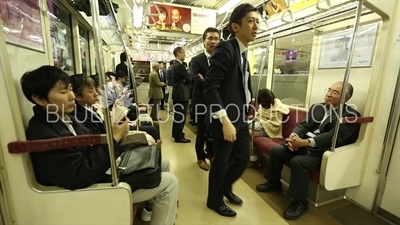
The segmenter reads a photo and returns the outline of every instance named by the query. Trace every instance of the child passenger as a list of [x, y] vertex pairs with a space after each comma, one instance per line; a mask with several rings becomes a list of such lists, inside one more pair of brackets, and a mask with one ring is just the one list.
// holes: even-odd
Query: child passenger
[[[255, 137], [263, 137], [278, 138], [282, 138], [282, 123], [283, 115], [289, 114], [289, 108], [285, 105], [277, 98], [275, 96], [271, 90], [264, 88], [259, 91], [257, 101], [259, 105], [259, 108], [255, 116], [255, 121], [254, 132], [252, 132], [252, 123], [249, 124], [249, 133]], [[258, 159], [254, 152], [254, 150], [251, 145], [250, 150], [250, 159], [248, 167], [252, 167], [257, 163]]]
[[[89, 134], [92, 132], [84, 126], [71, 115], [75, 108], [75, 98], [70, 81], [70, 76], [59, 68], [52, 66], [42, 66], [42, 67], [26, 73], [21, 77], [21, 87], [26, 98], [36, 106], [33, 107], [34, 115], [30, 120], [26, 132], [26, 138], [29, 140], [36, 140], [65, 137]], [[30, 154], [36, 179], [40, 184], [50, 186], [59, 186], [71, 190], [89, 187], [92, 184], [105, 182], [107, 179], [106, 171], [111, 167], [110, 163], [109, 152], [107, 144], [102, 145], [67, 148], [54, 151], [39, 152]], [[132, 194], [133, 203], [142, 202], [149, 200], [153, 200], [153, 211], [150, 224], [154, 225], [158, 224], [173, 225], [177, 209], [177, 201], [179, 185], [178, 181], [175, 175], [169, 172], [162, 172], [162, 177], [160, 185], [153, 189], [143, 189], [135, 190]], [[114, 141], [114, 152], [116, 158], [122, 154], [123, 150], [118, 143], [129, 131], [129, 121], [127, 118], [122, 124], [114, 123], [112, 128]]]

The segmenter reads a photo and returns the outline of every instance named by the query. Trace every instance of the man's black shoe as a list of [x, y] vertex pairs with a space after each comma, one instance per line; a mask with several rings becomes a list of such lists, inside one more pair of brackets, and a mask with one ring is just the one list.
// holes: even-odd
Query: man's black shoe
[[267, 183], [260, 184], [256, 186], [256, 190], [259, 192], [278, 192], [282, 191], [282, 185], [281, 183], [265, 182]]
[[207, 204], [207, 207], [213, 210], [219, 214], [220, 215], [227, 217], [233, 217], [237, 215], [237, 214], [234, 210], [227, 206], [225, 204], [219, 207], [213, 207]]
[[224, 195], [231, 203], [239, 205], [243, 203], [242, 199], [236, 195], [231, 192], [227, 193], [224, 194]]
[[190, 143], [191, 141], [191, 140], [183, 138], [181, 139], [175, 139], [175, 142], [178, 143]]
[[308, 204], [305, 200], [305, 202], [303, 202], [299, 200], [293, 200], [289, 207], [284, 211], [283, 216], [288, 219], [290, 220], [294, 220], [298, 219], [304, 214], [308, 211]]

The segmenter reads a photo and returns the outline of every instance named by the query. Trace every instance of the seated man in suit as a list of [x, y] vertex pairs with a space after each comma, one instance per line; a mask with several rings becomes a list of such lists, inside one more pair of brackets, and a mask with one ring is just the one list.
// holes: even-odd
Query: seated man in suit
[[[309, 172], [320, 169], [322, 157], [325, 151], [331, 147], [337, 121], [340, 97], [343, 87], [343, 82], [336, 82], [330, 86], [325, 95], [324, 103], [315, 104], [310, 107], [308, 115], [306, 119], [297, 125], [290, 137], [286, 139], [286, 144], [274, 147], [271, 151], [269, 164], [265, 176], [267, 182], [263, 184], [257, 185], [257, 191], [262, 192], [281, 191], [282, 187], [280, 181], [281, 175], [281, 171], [285, 162], [290, 161], [291, 167], [291, 180], [287, 196], [294, 199], [288, 208], [284, 211], [283, 215], [285, 218], [293, 220], [298, 219], [308, 210], [307, 196], [309, 183]], [[339, 127], [336, 145], [336, 148], [347, 144], [349, 139], [360, 126], [357, 124], [341, 124]], [[342, 117], [359, 117], [360, 113], [346, 104], [343, 105]], [[345, 103], [352, 97], [353, 91], [353, 86], [349, 82], [345, 94]]]
[[[95, 88], [95, 83], [92, 78], [81, 74], [71, 75], [71, 83], [73, 91], [75, 95], [75, 100], [77, 103], [75, 109], [74, 116], [95, 134], [100, 134], [105, 133], [105, 129], [103, 120], [92, 106], [98, 101], [98, 94]], [[154, 126], [139, 126], [139, 130], [144, 131], [152, 136], [156, 141], [160, 139], [159, 134]], [[131, 130], [136, 130], [136, 123], [135, 126], [130, 126]]]
[[[35, 115], [30, 119], [26, 134], [27, 140], [39, 140], [53, 138], [59, 138], [90, 134], [93, 133], [71, 114], [75, 111], [75, 98], [70, 81], [70, 76], [59, 68], [52, 66], [43, 66], [39, 68], [24, 74], [21, 79], [21, 87], [26, 98], [35, 105], [33, 109]], [[105, 173], [111, 167], [108, 145], [104, 144], [96, 146], [85, 146], [61, 149], [30, 154], [36, 178], [40, 184], [50, 186], [58, 186], [72, 190], [89, 187], [91, 184], [106, 182], [110, 176]], [[169, 164], [167, 160], [162, 165], [161, 182], [158, 187], [151, 189], [137, 189], [132, 194], [132, 203], [137, 203], [150, 200], [153, 204], [153, 213], [150, 224], [158, 224], [173, 225], [175, 221], [175, 216], [177, 209], [177, 200], [179, 188], [178, 180], [175, 175], [169, 172]], [[113, 123], [112, 132], [115, 157], [119, 157], [124, 151], [118, 143], [129, 131], [128, 119], [121, 124]]]

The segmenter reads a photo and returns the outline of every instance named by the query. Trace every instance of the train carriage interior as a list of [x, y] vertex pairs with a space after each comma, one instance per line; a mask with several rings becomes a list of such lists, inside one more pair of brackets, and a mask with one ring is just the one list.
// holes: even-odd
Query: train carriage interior
[[[175, 216], [162, 212], [171, 219], [161, 225], [204, 225], [208, 224], [275, 225], [327, 224], [332, 225], [383, 225], [400, 224], [400, 105], [400, 0], [169, 0], [165, 1], [133, 0], [0, 0], [0, 190], [0, 225], [35, 225], [54, 224], [155, 225], [162, 213], [145, 209], [151, 201], [156, 207], [164, 196], [154, 197], [147, 201], [137, 201], [138, 193], [148, 194], [146, 189], [138, 190], [120, 178], [121, 164], [114, 160], [118, 142], [113, 140], [113, 120], [119, 112], [116, 101], [130, 101], [136, 107], [128, 112], [132, 134], [134, 129], [147, 126], [156, 131], [158, 138], [146, 130], [146, 143], [157, 145], [163, 159], [169, 160], [170, 170], [179, 183]], [[195, 93], [199, 81], [211, 86], [211, 78], [205, 74], [193, 74], [195, 56], [211, 54], [209, 68], [222, 68], [220, 62], [207, 49], [208, 43], [219, 43], [216, 48], [236, 38], [230, 20], [236, 6], [247, 3], [252, 5], [257, 11], [257, 36], [246, 45], [248, 71], [253, 101], [248, 104], [247, 116], [264, 107], [258, 100], [260, 91], [270, 90], [288, 110], [280, 122], [282, 137], [276, 138], [265, 136], [249, 138], [249, 144], [257, 160], [250, 159], [247, 167], [233, 186], [233, 192], [244, 201], [238, 205], [226, 197], [226, 204], [238, 214], [231, 218], [220, 215], [206, 206], [214, 157], [208, 153], [203, 165], [196, 154], [197, 138], [203, 131], [197, 120]], [[101, 120], [104, 132], [87, 135], [74, 134], [29, 141], [27, 129], [34, 114], [34, 104], [26, 98], [21, 85], [21, 77], [47, 64], [72, 80], [81, 75], [99, 87], [91, 87], [101, 101], [110, 102], [109, 85], [118, 85], [121, 79], [129, 98], [115, 101], [101, 109]], [[360, 113], [354, 117], [342, 116], [341, 110], [329, 134], [330, 145], [321, 154], [320, 169], [308, 171], [307, 200], [308, 210], [295, 219], [286, 216], [288, 206], [292, 204], [289, 189], [297, 189], [293, 183], [296, 167], [287, 161], [283, 166], [279, 183], [283, 188], [282, 192], [261, 192], [259, 185], [266, 182], [265, 174], [272, 165], [270, 161], [279, 146], [288, 144], [293, 132], [315, 112], [314, 106], [326, 101], [328, 95], [336, 95], [340, 110], [346, 105]], [[108, 166], [110, 172], [106, 181], [91, 183], [82, 188], [66, 188], [59, 185], [40, 182], [33, 156], [47, 152], [62, 152], [64, 148], [79, 147], [110, 146]], [[177, 78], [179, 63], [188, 65], [185, 72], [193, 79], [188, 104], [181, 139], [175, 137], [176, 119], [181, 111], [174, 111], [171, 96], [176, 96], [178, 85], [170, 83], [168, 73]], [[203, 140], [205, 148], [213, 148], [214, 153], [225, 149], [216, 149], [208, 130]], [[344, 127], [357, 126], [347, 137], [346, 143], [338, 145]], [[219, 38], [213, 39], [205, 30], [210, 27], [218, 30]], [[331, 88], [338, 82], [345, 91], [339, 93]], [[79, 95], [72, 86], [76, 111]], [[43, 169], [49, 174], [54, 174], [44, 161]], [[162, 99], [157, 100], [154, 89], [162, 93]], [[126, 67], [124, 76], [118, 68], [121, 64]], [[220, 123], [211, 114], [207, 114], [213, 123]], [[33, 132], [40, 136], [44, 131], [39, 129]], [[230, 87], [232, 95], [236, 94], [235, 87]], [[256, 121], [249, 129], [256, 129]], [[308, 149], [315, 146], [310, 141]], [[43, 87], [48, 83], [43, 79]]]

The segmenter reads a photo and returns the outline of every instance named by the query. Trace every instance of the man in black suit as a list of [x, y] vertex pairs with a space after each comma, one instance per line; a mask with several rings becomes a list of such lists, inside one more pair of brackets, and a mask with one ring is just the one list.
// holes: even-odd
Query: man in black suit
[[[308, 209], [307, 199], [309, 182], [309, 173], [316, 170], [320, 169], [322, 157], [325, 151], [331, 147], [337, 121], [341, 93], [343, 89], [343, 82], [337, 82], [330, 86], [326, 93], [324, 103], [315, 104], [310, 107], [308, 115], [306, 119], [297, 125], [290, 137], [286, 139], [286, 144], [274, 147], [271, 151], [269, 165], [264, 177], [269, 181], [256, 186], [258, 192], [282, 191], [282, 186], [280, 182], [281, 175], [281, 171], [285, 162], [290, 161], [291, 167], [291, 176], [288, 194], [289, 197], [294, 199], [288, 208], [284, 211], [283, 216], [288, 219], [294, 220], [300, 218]], [[339, 126], [337, 141], [335, 147], [339, 147], [348, 144], [348, 140], [359, 128], [359, 124], [343, 124]], [[345, 103], [342, 112], [342, 117], [359, 117], [360, 113]], [[352, 85], [348, 83], [345, 95], [346, 102], [352, 97], [353, 91]]]
[[[161, 62], [157, 62], [159, 63], [159, 72], [158, 70], [160, 80], [161, 82], [166, 83], [166, 71], [165, 71], [163, 62], [159, 61]], [[163, 99], [161, 99], [160, 109], [163, 110], [165, 110], [164, 105], [165, 100], [165, 96], [166, 86], [163, 86], [162, 89], [163, 95]]]
[[253, 6], [247, 3], [238, 5], [233, 11], [229, 23], [232, 39], [227, 41], [220, 42], [215, 49], [210, 59], [210, 66], [205, 80], [204, 89], [204, 95], [209, 107], [208, 113], [212, 114], [207, 117], [208, 129], [213, 138], [214, 160], [210, 171], [208, 192], [207, 207], [215, 211], [222, 216], [236, 216], [236, 212], [225, 204], [223, 200], [224, 195], [232, 204], [241, 204], [242, 200], [232, 192], [232, 185], [241, 175], [246, 168], [249, 158], [249, 143], [250, 139], [248, 129], [247, 114], [251, 100], [251, 82], [247, 58], [247, 49], [248, 43], [255, 40], [258, 29], [259, 22], [257, 9]]
[[127, 77], [127, 82], [129, 79], [130, 84], [130, 88], [133, 89], [133, 83], [132, 79], [134, 76], [132, 73], [129, 77], [130, 71], [128, 71], [127, 54], [124, 52], [123, 51], [120, 55], [120, 65], [119, 63], [116, 67], [116, 73], [123, 71], [123, 72]]
[[[207, 156], [204, 150], [204, 145], [206, 138], [206, 125], [204, 122], [204, 117], [206, 113], [206, 101], [204, 97], [204, 93], [203, 88], [205, 80], [209, 66], [209, 59], [216, 46], [219, 42], [220, 38], [219, 30], [215, 28], [211, 27], [205, 30], [202, 37], [203, 39], [203, 43], [205, 48], [204, 52], [192, 58], [191, 63], [191, 72], [194, 84], [194, 88], [192, 98], [192, 108], [194, 115], [194, 120], [198, 125], [195, 148], [199, 167], [204, 170], [209, 170], [209, 164], [208, 166], [205, 160]], [[213, 154], [210, 152], [206, 152], [209, 154]]]
[[185, 52], [182, 47], [178, 47], [174, 49], [173, 53], [176, 59], [172, 66], [173, 88], [174, 115], [174, 119], [172, 129], [172, 135], [176, 142], [181, 143], [187, 143], [192, 142], [184, 137], [183, 129], [185, 124], [188, 107], [190, 96], [190, 85], [192, 78], [186, 68], [183, 64], [185, 57]]

